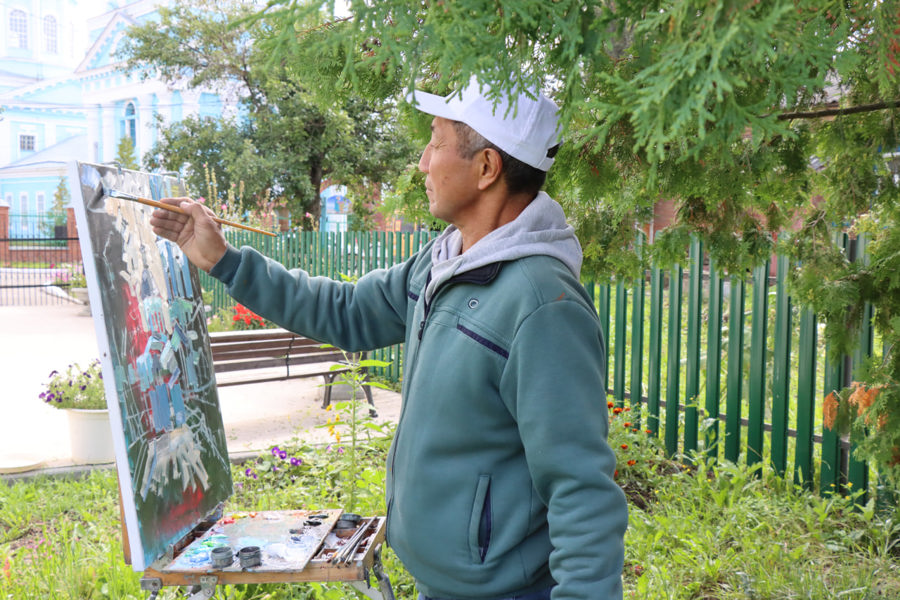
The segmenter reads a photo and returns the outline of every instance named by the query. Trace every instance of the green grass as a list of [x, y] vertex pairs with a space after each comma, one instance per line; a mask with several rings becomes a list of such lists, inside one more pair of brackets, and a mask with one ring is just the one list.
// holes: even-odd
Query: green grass
[[[630, 498], [630, 525], [626, 538], [625, 597], [641, 599], [892, 599], [900, 597], [900, 512], [879, 515], [871, 505], [855, 510], [849, 498], [812, 496], [773, 476], [730, 464], [686, 466], [662, 459], [658, 441], [626, 426], [630, 412], [613, 416], [610, 443], [620, 455], [617, 479]], [[98, 470], [76, 479], [41, 477], [0, 486], [0, 598], [58, 598], [62, 599], [147, 598], [139, 587], [139, 576], [123, 563], [116, 480], [113, 471]], [[344, 507], [348, 497], [348, 485], [354, 485], [358, 513], [384, 514], [382, 487], [387, 440], [366, 430], [360, 436], [357, 455], [362, 474], [351, 483], [347, 481], [348, 457], [334, 445], [324, 448], [293, 444], [281, 448], [304, 461], [295, 467], [267, 452], [254, 461], [232, 467], [237, 489], [226, 510], [251, 510]], [[270, 585], [220, 587], [218, 598], [336, 600], [361, 598], [351, 587], [338, 584]], [[398, 600], [414, 600], [414, 583], [388, 548], [383, 557]], [[175, 598], [175, 589], [167, 589], [160, 597]]]

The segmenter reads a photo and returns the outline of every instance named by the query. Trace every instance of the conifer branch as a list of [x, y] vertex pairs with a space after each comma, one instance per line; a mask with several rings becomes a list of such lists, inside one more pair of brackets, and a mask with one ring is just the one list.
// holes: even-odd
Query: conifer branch
[[804, 119], [812, 119], [877, 111], [894, 108], [900, 106], [900, 99], [895, 100], [878, 102], [842, 108], [834, 108], [811, 111], [799, 111], [787, 113], [783, 113], [777, 116], [777, 120]]

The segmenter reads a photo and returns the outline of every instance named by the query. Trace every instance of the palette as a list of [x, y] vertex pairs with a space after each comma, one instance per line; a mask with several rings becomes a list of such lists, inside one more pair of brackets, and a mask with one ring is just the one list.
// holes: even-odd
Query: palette
[[[159, 581], [161, 585], [193, 585], [213, 575], [217, 584], [319, 581], [365, 581], [369, 569], [379, 568], [377, 552], [384, 539], [384, 517], [364, 518], [356, 529], [338, 530], [335, 525], [342, 513], [339, 508], [319, 511], [292, 510], [227, 513], [204, 531], [198, 531], [196, 537], [178, 550], [155, 561], [145, 572], [145, 578]], [[336, 560], [346, 546], [353, 543], [354, 537], [360, 541], [344, 563]], [[259, 564], [249, 565], [245, 558], [254, 555], [258, 550]], [[231, 558], [224, 567], [219, 562], [223, 556]]]

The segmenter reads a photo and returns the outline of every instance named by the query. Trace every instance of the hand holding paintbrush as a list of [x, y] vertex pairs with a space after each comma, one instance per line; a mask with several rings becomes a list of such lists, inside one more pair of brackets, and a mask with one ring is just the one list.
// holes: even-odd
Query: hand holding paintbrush
[[163, 206], [152, 213], [150, 220], [154, 233], [177, 244], [184, 252], [190, 261], [203, 270], [209, 271], [224, 255], [228, 245], [217, 218], [208, 207], [188, 198], [165, 198], [160, 202]]

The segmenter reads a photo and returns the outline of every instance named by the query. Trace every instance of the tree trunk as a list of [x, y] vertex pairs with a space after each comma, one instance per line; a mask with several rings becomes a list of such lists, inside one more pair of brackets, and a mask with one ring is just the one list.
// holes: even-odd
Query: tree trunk
[[314, 222], [318, 223], [322, 215], [321, 198], [320, 194], [324, 168], [323, 170], [321, 157], [314, 157], [311, 163], [309, 174], [311, 184], [314, 191], [314, 197], [309, 211], [313, 218]]

